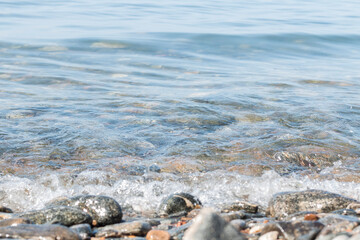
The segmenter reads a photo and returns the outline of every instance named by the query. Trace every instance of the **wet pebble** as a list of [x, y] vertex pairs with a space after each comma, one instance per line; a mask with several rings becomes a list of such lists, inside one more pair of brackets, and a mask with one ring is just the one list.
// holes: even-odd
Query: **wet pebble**
[[122, 219], [122, 210], [118, 202], [114, 199], [110, 197], [104, 196], [85, 195], [75, 196], [76, 197], [58, 199], [48, 203], [48, 206], [64, 206], [75, 207], [80, 209], [85, 212], [91, 216], [93, 220], [92, 225], [95, 226], [103, 226], [111, 224], [120, 223]]
[[357, 202], [356, 200], [348, 198], [338, 194], [332, 193], [326, 191], [316, 190], [305, 190], [307, 191], [291, 192], [284, 192], [276, 194], [273, 196], [269, 203], [268, 210], [270, 216], [278, 218], [284, 218], [293, 213], [304, 211], [329, 212], [340, 209], [345, 208], [351, 203]]
[[171, 239], [171, 235], [166, 231], [158, 230], [152, 230], [148, 232], [146, 236], [146, 240], [169, 240]]
[[37, 224], [59, 224], [63, 225], [68, 226], [85, 223], [91, 224], [92, 220], [91, 216], [77, 208], [68, 207], [62, 206], [57, 207], [51, 207], [39, 210], [36, 210], [18, 214], [18, 217], [26, 218], [32, 221]]
[[198, 216], [194, 220], [194, 222], [186, 232], [183, 239], [186, 240], [207, 240], [211, 239], [222, 240], [243, 240], [246, 238], [240, 234], [233, 226], [228, 223], [221, 217], [212, 210], [207, 208], [202, 210]]
[[160, 205], [159, 210], [159, 214], [162, 216], [167, 216], [182, 213], [186, 213], [196, 208], [200, 208], [202, 205], [200, 201], [197, 198], [190, 194], [186, 193], [177, 193], [171, 195], [163, 201]]
[[4, 238], [27, 239], [44, 239], [48, 240], [52, 239], [54, 240], [58, 239], [65, 240], [80, 240], [80, 237], [73, 231], [66, 227], [59, 225], [45, 225], [23, 224], [19, 224], [21, 225], [5, 227], [0, 227], [0, 238]]
[[1, 206], [0, 204], [0, 212], [5, 213], [13, 213], [13, 211], [11, 209], [4, 206]]
[[121, 237], [125, 235], [145, 236], [152, 228], [150, 224], [146, 222], [136, 221], [132, 222], [128, 222], [109, 225], [97, 229], [97, 231], [95, 234], [96, 237], [106, 237], [104, 238], [113, 237]]

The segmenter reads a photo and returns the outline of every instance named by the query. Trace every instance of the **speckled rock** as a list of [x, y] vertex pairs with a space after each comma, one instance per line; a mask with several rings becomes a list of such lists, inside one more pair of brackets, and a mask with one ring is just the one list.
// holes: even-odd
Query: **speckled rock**
[[37, 224], [45, 224], [47, 223], [54, 224], [54, 223], [63, 225], [68, 226], [85, 223], [92, 224], [92, 218], [86, 213], [76, 208], [61, 206], [57, 207], [51, 207], [39, 210], [31, 211], [23, 213], [18, 214], [18, 217], [26, 218], [32, 221]]
[[211, 209], [203, 209], [198, 216], [194, 219], [194, 223], [190, 227], [185, 233], [183, 240], [245, 240], [245, 237], [240, 234], [233, 226], [228, 223]]
[[258, 205], [257, 205], [242, 201], [241, 201], [230, 204], [226, 205], [225, 205], [221, 207], [221, 212], [230, 212], [244, 210], [245, 212], [252, 213], [257, 213], [258, 211]]
[[269, 232], [276, 231], [278, 231], [281, 236], [288, 240], [292, 240], [299, 239], [301, 236], [301, 240], [311, 240], [315, 238], [319, 232], [323, 229], [324, 225], [322, 223], [315, 221], [302, 221], [300, 222], [271, 222], [267, 224], [266, 225], [262, 230], [261, 235], [263, 235]]
[[80, 237], [74, 232], [68, 228], [63, 226], [57, 225], [45, 225], [23, 224], [19, 224], [21, 225], [5, 227], [0, 227], [0, 238], [4, 238], [27, 239], [33, 239], [56, 240], [60, 239], [63, 240], [80, 240]]
[[149, 223], [145, 222], [137, 221], [133, 221], [135, 222], [128, 222], [110, 225], [108, 225], [104, 227], [98, 228], [96, 234], [95, 232], [95, 237], [106, 237], [104, 238], [113, 237], [121, 237], [126, 235], [145, 236], [151, 230], [151, 226]]
[[158, 230], [152, 230], [148, 232], [146, 236], [146, 240], [170, 240], [171, 238], [170, 234], [166, 231]]
[[13, 211], [11, 209], [4, 206], [0, 205], [0, 212], [7, 213], [13, 213]]
[[159, 214], [162, 216], [167, 216], [176, 214], [184, 212], [189, 212], [194, 209], [197, 208], [201, 207], [201, 203], [197, 198], [190, 194], [186, 193], [177, 193], [171, 195], [163, 201], [160, 205], [159, 210]]
[[2, 220], [0, 222], [0, 227], [13, 226], [21, 224], [33, 224], [33, 222], [28, 219], [24, 218], [12, 218], [8, 219]]
[[67, 206], [74, 207], [78, 208], [87, 213], [91, 216], [93, 220], [92, 225], [95, 226], [103, 226], [111, 224], [120, 223], [122, 219], [122, 210], [118, 202], [114, 199], [110, 197], [105, 196], [83, 195], [79, 196], [68, 198], [57, 199], [49, 203], [48, 202], [48, 206]]
[[319, 190], [305, 190], [307, 191], [291, 192], [284, 192], [276, 194], [273, 196], [269, 203], [268, 212], [270, 216], [278, 218], [283, 218], [293, 213], [304, 211], [329, 212], [339, 209], [346, 208], [350, 203], [357, 202], [356, 200], [337, 194]]
[[80, 224], [72, 226], [71, 225], [70, 229], [78, 234], [82, 240], [90, 239], [92, 236], [93, 235], [91, 227], [89, 224]]

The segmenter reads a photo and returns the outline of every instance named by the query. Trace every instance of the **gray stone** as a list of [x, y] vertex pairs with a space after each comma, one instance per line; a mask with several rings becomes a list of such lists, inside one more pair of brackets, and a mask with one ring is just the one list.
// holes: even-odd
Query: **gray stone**
[[103, 226], [111, 224], [120, 223], [122, 219], [122, 211], [121, 207], [118, 202], [114, 199], [106, 196], [83, 195], [69, 198], [56, 199], [48, 204], [48, 206], [64, 206], [75, 207], [80, 209], [85, 212], [91, 216], [93, 220], [92, 225], [95, 226]]
[[360, 240], [360, 234], [358, 233], [356, 235], [355, 233], [352, 237], [351, 236], [349, 240]]
[[145, 236], [152, 228], [150, 224], [146, 222], [136, 221], [132, 222], [129, 222], [121, 223], [110, 225], [108, 225], [104, 227], [98, 228], [96, 233], [95, 234], [96, 237], [103, 237], [107, 238], [110, 237], [121, 237], [126, 235]]
[[92, 236], [93, 235], [92, 232], [91, 226], [88, 224], [79, 224], [77, 225], [71, 226], [70, 229], [78, 234], [82, 240], [90, 239]]
[[340, 234], [342, 235], [338, 235], [331, 240], [348, 240], [349, 238], [349, 236], [345, 234]]
[[266, 225], [262, 230], [262, 235], [266, 234], [266, 233], [274, 231], [278, 231], [281, 236], [288, 240], [296, 240], [294, 239], [300, 240], [298, 239], [305, 240], [310, 240], [314, 239], [317, 235], [324, 227], [325, 226], [321, 223], [316, 221], [302, 221], [298, 222], [271, 222], [267, 224]]
[[80, 240], [80, 237], [74, 232], [68, 228], [63, 226], [57, 225], [43, 225], [25, 224], [21, 224], [16, 226], [0, 227], [0, 238], [27, 239], [40, 240], [59, 240], [57, 239], [66, 240]]
[[342, 215], [346, 215], [357, 216], [357, 214], [355, 210], [351, 209], [341, 209], [333, 211], [330, 213]]
[[59, 224], [63, 225], [68, 226], [85, 223], [92, 224], [92, 218], [86, 213], [76, 208], [61, 206], [56, 207], [51, 207], [39, 210], [31, 211], [23, 213], [18, 214], [18, 217], [26, 218], [32, 221], [37, 224]]
[[235, 219], [244, 219], [246, 218], [246, 214], [243, 212], [241, 211], [237, 211], [239, 212], [222, 213], [220, 215], [225, 221], [229, 222]]
[[268, 212], [272, 217], [281, 218], [279, 219], [286, 217], [291, 214], [302, 211], [329, 212], [347, 207], [350, 203], [357, 202], [356, 200], [337, 194], [319, 190], [305, 190], [307, 191], [291, 192], [284, 192], [276, 194], [273, 196], [269, 203]]
[[240, 234], [235, 228], [218, 215], [211, 209], [203, 209], [200, 213], [194, 220], [194, 222], [186, 232], [183, 239], [186, 240], [245, 240], [245, 237]]
[[246, 223], [244, 220], [239, 219], [235, 219], [231, 221], [230, 222], [230, 223], [235, 229], [239, 231], [243, 230], [247, 228]]
[[162, 216], [167, 216], [176, 214], [184, 212], [189, 212], [194, 209], [202, 206], [201, 202], [195, 197], [193, 195], [186, 193], [177, 193], [171, 195], [163, 201], [160, 205], [159, 210], [159, 214]]
[[344, 215], [332, 214], [326, 214], [324, 217], [320, 218], [319, 222], [323, 223], [326, 227], [322, 230], [320, 234], [323, 235], [334, 234], [343, 232], [348, 231], [353, 229], [359, 225], [360, 221], [357, 217]]

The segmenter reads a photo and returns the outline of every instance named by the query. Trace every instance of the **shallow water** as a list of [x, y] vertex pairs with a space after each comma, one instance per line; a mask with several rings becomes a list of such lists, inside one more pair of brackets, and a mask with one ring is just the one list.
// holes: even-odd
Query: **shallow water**
[[45, 1], [40, 3], [4, 1], [0, 4], [0, 203], [18, 210], [43, 207], [44, 203], [58, 196], [84, 194], [103, 194], [115, 197], [124, 207], [138, 212], [153, 211], [164, 197], [176, 191], [185, 191], [195, 194], [206, 205], [216, 205], [237, 200], [248, 200], [265, 206], [272, 194], [281, 191], [315, 188], [333, 191], [360, 200], [360, 147], [360, 99], [359, 95], [360, 35], [359, 3], [352, 1], [330, 3], [320, 0], [308, 2], [285, 1], [280, 4], [262, 1], [235, 3], [231, 1], [170, 1], [154, 3], [143, 1], [124, 2], [83, 0], [72, 3]]

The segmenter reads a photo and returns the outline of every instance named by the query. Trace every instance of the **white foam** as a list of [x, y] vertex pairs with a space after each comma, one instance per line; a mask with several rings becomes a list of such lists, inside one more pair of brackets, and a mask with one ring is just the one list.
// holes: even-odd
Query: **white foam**
[[319, 189], [337, 193], [360, 200], [360, 189], [357, 183], [347, 182], [339, 182], [335, 180], [318, 180], [299, 175], [281, 176], [273, 171], [266, 172], [260, 177], [251, 177], [219, 170], [211, 172], [186, 174], [181, 176], [167, 173], [157, 173], [149, 172], [142, 176], [135, 176], [99, 171], [86, 171], [76, 174], [47, 173], [33, 179], [11, 176], [0, 176], [0, 203], [17, 211], [43, 208], [45, 203], [59, 196], [73, 196], [81, 194], [105, 195], [113, 197], [126, 209], [131, 208], [138, 212], [147, 211], [155, 211], [163, 198], [173, 193], [182, 191], [191, 193], [198, 197], [205, 206], [215, 206], [240, 200], [246, 200], [266, 207], [272, 195], [278, 192], [311, 189]]

